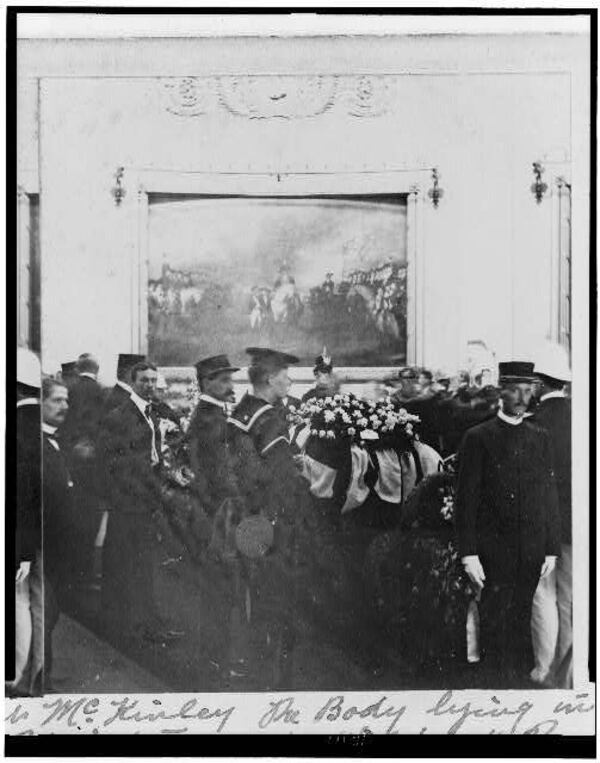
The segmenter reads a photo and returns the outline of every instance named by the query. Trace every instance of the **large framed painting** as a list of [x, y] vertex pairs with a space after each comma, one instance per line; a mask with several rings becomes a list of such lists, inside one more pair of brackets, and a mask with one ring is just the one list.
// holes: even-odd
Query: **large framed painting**
[[294, 196], [207, 196], [151, 194], [148, 199], [148, 354], [161, 366], [191, 366], [199, 357], [226, 352], [233, 361], [244, 362], [246, 346], [273, 346], [299, 356], [302, 365], [310, 366], [325, 345], [338, 366], [371, 367], [403, 364], [407, 354], [407, 194]]

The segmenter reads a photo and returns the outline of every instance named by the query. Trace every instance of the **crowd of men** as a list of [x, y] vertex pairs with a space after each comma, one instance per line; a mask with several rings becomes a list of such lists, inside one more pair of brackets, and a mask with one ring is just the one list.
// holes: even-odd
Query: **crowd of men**
[[[107, 394], [97, 381], [99, 364], [90, 353], [79, 356], [72, 379], [43, 378], [35, 354], [19, 349], [17, 375], [16, 606], [16, 675], [6, 688], [13, 694], [30, 694], [51, 688], [52, 630], [79, 580], [93, 578], [94, 547], [103, 546], [101, 597], [105, 626], [129, 641], [168, 644], [183, 635], [162, 619], [155, 604], [153, 546], [155, 516], [163, 510], [163, 442], [166, 419], [178, 423], [178, 416], [160, 397], [158, 368], [141, 355], [119, 355], [116, 384]], [[571, 377], [566, 358], [556, 345], [539, 364], [516, 362], [499, 364], [499, 386], [434, 376], [425, 369], [404, 368], [386, 382], [396, 402], [421, 418], [420, 437], [445, 456], [460, 448], [456, 512], [457, 537], [462, 564], [478, 593], [483, 661], [492, 688], [523, 685], [524, 676], [541, 686], [569, 686], [571, 650], [571, 440], [570, 401], [564, 390]], [[287, 409], [302, 402], [291, 396], [288, 369], [298, 358], [268, 348], [247, 348], [250, 389], [235, 406], [233, 375], [238, 370], [224, 354], [200, 360], [195, 367], [201, 395], [185, 435], [189, 448], [193, 491], [211, 522], [235, 521], [237, 548], [259, 563], [252, 580], [262, 593], [256, 601], [263, 648], [273, 673], [266, 682], [270, 688], [286, 685], [294, 643], [294, 567], [298, 562], [299, 527], [312, 527], [310, 490], [297, 467], [286, 416]], [[324, 350], [314, 367], [315, 385], [303, 398], [329, 396], [340, 387], [330, 358]]]

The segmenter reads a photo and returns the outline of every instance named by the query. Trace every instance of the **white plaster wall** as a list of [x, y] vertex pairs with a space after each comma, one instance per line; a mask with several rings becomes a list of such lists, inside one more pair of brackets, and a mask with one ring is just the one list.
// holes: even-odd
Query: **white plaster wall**
[[[546, 275], [549, 267], [550, 203], [536, 204], [528, 188], [533, 180], [530, 163], [539, 158], [568, 168], [571, 145], [571, 78], [583, 55], [581, 40], [555, 37], [555, 45], [517, 46], [514, 39], [443, 39], [437, 46], [431, 41], [384, 40], [327, 45], [324, 40], [282, 41], [266, 46], [221, 40], [218, 47], [207, 40], [192, 48], [188, 42], [103, 43], [96, 58], [86, 57], [84, 43], [30, 44], [23, 50], [23, 73], [40, 81], [40, 157], [43, 335], [43, 354], [52, 365], [86, 351], [97, 351], [110, 376], [117, 352], [133, 350], [131, 284], [136, 231], [132, 221], [136, 188], [130, 188], [123, 206], [115, 207], [110, 192], [116, 167], [173, 171], [249, 172], [355, 172], [438, 166], [445, 195], [437, 211], [427, 201], [424, 212], [425, 331], [419, 338], [427, 365], [455, 369], [463, 362], [468, 339], [484, 339], [500, 358], [528, 354], [549, 331], [550, 295]], [[291, 72], [309, 70], [324, 73], [359, 71], [406, 72], [394, 80], [393, 97], [384, 116], [352, 118], [335, 108], [320, 117], [290, 120], [242, 118], [215, 107], [205, 116], [183, 117], [167, 113], [156, 74], [200, 75], [218, 72]], [[35, 145], [20, 143], [21, 155], [34, 157]], [[138, 44], [139, 58], [130, 52]], [[146, 61], [146, 77], [139, 70]], [[407, 45], [414, 56], [407, 60]]]

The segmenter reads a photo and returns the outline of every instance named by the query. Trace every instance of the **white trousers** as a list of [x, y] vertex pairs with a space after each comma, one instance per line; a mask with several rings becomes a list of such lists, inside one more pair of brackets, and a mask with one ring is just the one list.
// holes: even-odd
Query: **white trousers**
[[572, 670], [571, 666], [572, 656], [572, 545], [562, 544], [561, 554], [553, 571], [540, 580], [533, 599], [531, 623], [532, 640], [535, 664], [532, 673], [532, 678], [540, 683], [547, 680], [560, 684], [560, 688], [568, 688], [572, 680]]
[[7, 687], [21, 691], [27, 694], [32, 693], [36, 679], [43, 668], [44, 657], [43, 640], [43, 588], [41, 554], [31, 565], [30, 572], [25, 579], [16, 584], [15, 599], [15, 677], [14, 681], [7, 682]]
[[21, 688], [28, 665], [32, 642], [33, 629], [30, 602], [30, 582], [28, 577], [16, 583], [15, 596], [15, 676], [14, 681], [7, 682], [7, 686], [11, 688]]

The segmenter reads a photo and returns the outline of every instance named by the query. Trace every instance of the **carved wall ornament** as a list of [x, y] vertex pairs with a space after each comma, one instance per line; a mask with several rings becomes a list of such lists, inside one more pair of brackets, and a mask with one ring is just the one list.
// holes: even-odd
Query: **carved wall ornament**
[[341, 77], [342, 84], [341, 89], [348, 115], [356, 117], [374, 117], [382, 115], [388, 110], [389, 96], [389, 79], [384, 76], [374, 76], [365, 75], [356, 77]]
[[160, 83], [165, 100], [166, 110], [173, 114], [184, 116], [196, 116], [206, 114], [210, 108], [214, 87], [213, 78], [191, 77], [173, 77], [171, 78], [163, 78]]
[[195, 117], [207, 114], [220, 107], [235, 116], [252, 119], [301, 119], [317, 117], [331, 111], [334, 107], [353, 117], [377, 117], [387, 112], [391, 101], [390, 92], [391, 82], [394, 78], [387, 75], [239, 75], [241, 76], [181, 77], [161, 78], [159, 83], [166, 111], [179, 116]]
[[219, 77], [217, 81], [219, 100], [226, 110], [235, 115], [255, 119], [281, 118], [290, 119], [313, 117], [323, 114], [331, 108], [335, 100], [338, 78], [330, 76], [297, 77], [293, 76], [248, 76], [246, 77]]

